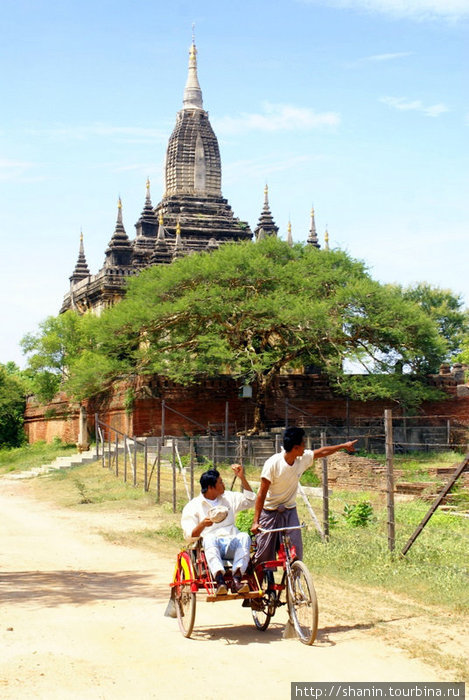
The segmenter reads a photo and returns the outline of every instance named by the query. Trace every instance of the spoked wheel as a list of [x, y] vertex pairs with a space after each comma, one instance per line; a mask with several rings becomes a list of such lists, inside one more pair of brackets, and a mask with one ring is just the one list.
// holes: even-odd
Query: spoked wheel
[[190, 583], [185, 583], [188, 577], [180, 562], [178, 567], [177, 578], [178, 583], [174, 588], [174, 599], [179, 627], [184, 637], [190, 637], [194, 626], [196, 605], [196, 594], [191, 591]]
[[318, 621], [318, 610], [317, 599], [312, 578], [310, 573], [305, 565], [302, 561], [294, 561], [291, 567], [291, 578], [287, 583], [287, 601], [290, 618], [296, 633], [302, 643], [309, 645], [313, 644], [316, 637]]
[[276, 595], [275, 591], [267, 589], [268, 583], [267, 574], [264, 574], [262, 585], [264, 592], [262, 598], [253, 598], [251, 601], [251, 609], [254, 623], [257, 629], [261, 631], [265, 631], [268, 628], [271, 618], [275, 611], [276, 601]]

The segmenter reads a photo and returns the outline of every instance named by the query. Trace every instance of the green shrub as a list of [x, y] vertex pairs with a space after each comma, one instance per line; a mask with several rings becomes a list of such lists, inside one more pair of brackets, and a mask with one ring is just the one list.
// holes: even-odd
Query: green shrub
[[362, 501], [354, 505], [345, 504], [343, 515], [347, 523], [347, 524], [353, 527], [365, 527], [374, 520], [374, 516], [373, 507], [369, 501]]
[[251, 509], [239, 512], [236, 516], [235, 523], [239, 530], [243, 532], [247, 532], [252, 538], [253, 536], [251, 529], [254, 517], [254, 511]]

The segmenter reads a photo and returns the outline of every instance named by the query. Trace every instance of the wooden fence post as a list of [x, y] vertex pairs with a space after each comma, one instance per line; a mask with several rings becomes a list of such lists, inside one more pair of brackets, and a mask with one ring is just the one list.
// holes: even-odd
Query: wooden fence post
[[124, 434], [124, 483], [128, 482], [127, 481], [127, 454], [128, 442], [128, 438], [127, 434]]
[[[323, 527], [324, 537], [327, 542], [329, 539], [329, 501], [328, 478], [328, 461], [326, 457], [321, 460], [322, 464], [322, 474], [323, 496]], [[326, 446], [326, 435], [325, 431], [321, 431], [321, 446]]]
[[386, 480], [387, 502], [387, 517], [388, 539], [388, 546], [390, 551], [393, 552], [395, 548], [395, 525], [394, 502], [394, 488], [393, 465], [393, 444], [392, 421], [392, 410], [386, 409], [384, 414], [385, 432], [386, 462]]
[[189, 444], [190, 462], [190, 488], [191, 500], [194, 496], [194, 439], [190, 438]]
[[98, 413], [95, 413], [95, 429], [96, 449], [96, 460], [98, 460], [99, 456], [99, 432]]
[[177, 512], [176, 511], [176, 450], [175, 441], [173, 437], [172, 444], [172, 484], [173, 488], [172, 489], [172, 499], [173, 513]]
[[148, 445], [146, 441], [145, 440], [144, 447], [144, 491], [147, 492], [148, 490]]
[[162, 438], [160, 437], [157, 444], [157, 502], [160, 503], [161, 489], [161, 456], [162, 442]]

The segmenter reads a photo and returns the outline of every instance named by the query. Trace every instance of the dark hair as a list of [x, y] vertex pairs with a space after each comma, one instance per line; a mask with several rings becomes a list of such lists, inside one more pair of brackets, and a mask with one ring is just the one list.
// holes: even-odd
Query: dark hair
[[220, 475], [217, 469], [210, 469], [202, 474], [200, 478], [201, 491], [204, 495], [206, 493], [209, 487], [215, 487], [218, 479]]
[[301, 445], [304, 438], [305, 433], [302, 428], [295, 427], [291, 427], [286, 429], [283, 438], [283, 446], [286, 452], [289, 452], [293, 447]]

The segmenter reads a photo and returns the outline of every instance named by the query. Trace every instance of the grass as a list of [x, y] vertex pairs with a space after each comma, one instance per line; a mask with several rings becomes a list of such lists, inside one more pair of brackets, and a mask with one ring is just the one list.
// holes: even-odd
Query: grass
[[[443, 608], [464, 613], [469, 609], [467, 546], [469, 539], [469, 520], [440, 511], [433, 516], [406, 556], [398, 554], [427, 511], [430, 504], [418, 500], [396, 503], [396, 549], [393, 555], [388, 552], [385, 495], [376, 491], [360, 492], [340, 490], [331, 494], [330, 507], [335, 521], [329, 542], [324, 545], [312, 526], [305, 534], [305, 560], [313, 572], [330, 578], [401, 594], [416, 601], [435, 604]], [[180, 511], [188, 499], [179, 475], [177, 485], [176, 513], [173, 513], [171, 493], [172, 471], [167, 469], [161, 483], [161, 504], [156, 503], [156, 476], [152, 482], [150, 493], [144, 493], [143, 488], [126, 484], [111, 471], [97, 463], [54, 472], [33, 481], [33, 488], [42, 499], [55, 501], [62, 506], [93, 512], [136, 512], [142, 515], [142, 528], [123, 533], [104, 532], [109, 540], [146, 547], [175, 549], [184, 543], [180, 526]], [[48, 446], [37, 444], [32, 446], [8, 451], [9, 459], [5, 461], [5, 451], [0, 452], [0, 468], [22, 469], [49, 461], [59, 454], [67, 453], [72, 448], [61, 446]], [[344, 516], [347, 507], [368, 501], [372, 510], [363, 527], [353, 527]], [[232, 473], [228, 465], [219, 465], [219, 469], [228, 489], [232, 481]], [[198, 493], [198, 478], [208, 465], [197, 465], [193, 487]], [[247, 477], [253, 481], [259, 481], [259, 469], [247, 468]], [[311, 522], [305, 507], [299, 498], [300, 519]], [[314, 498], [312, 504], [319, 518], [322, 514], [322, 501]], [[458, 461], [453, 454], [448, 463]]]
[[63, 456], [76, 452], [76, 445], [72, 444], [65, 444], [58, 441], [51, 444], [40, 441], [33, 444], [11, 449], [5, 448], [0, 449], [0, 475], [11, 472], [31, 469], [52, 462], [56, 457]]
[[[399, 554], [409, 538], [428, 510], [429, 504], [419, 500], [403, 503], [397, 503], [395, 507], [396, 525], [396, 545], [394, 554], [389, 553], [387, 537], [387, 511], [382, 499], [377, 493], [335, 492], [331, 500], [331, 509], [336, 523], [331, 529], [329, 542], [324, 544], [317, 533], [311, 529], [305, 535], [305, 559], [313, 571], [334, 578], [403, 594], [419, 602], [435, 604], [459, 612], [469, 612], [469, 569], [467, 555], [467, 548], [469, 540], [469, 520], [440, 511], [436, 512], [405, 556]], [[373, 509], [373, 518], [363, 527], [352, 527], [344, 516], [345, 506], [369, 501]], [[320, 504], [318, 500], [315, 510], [320, 515]]]

